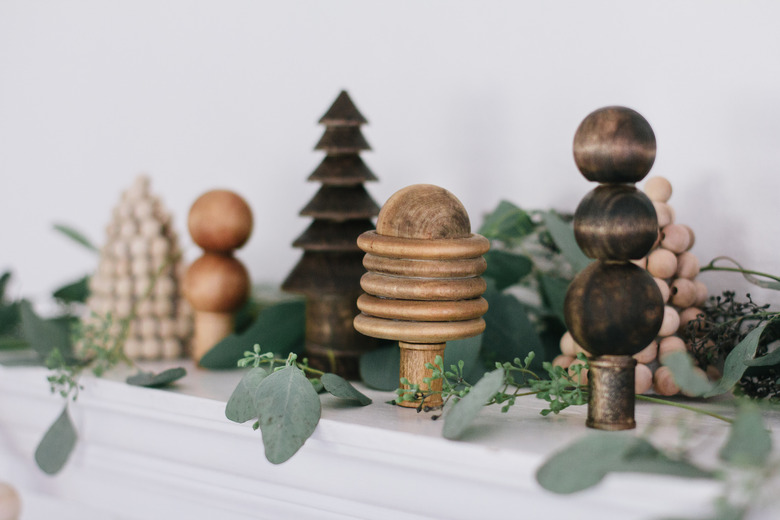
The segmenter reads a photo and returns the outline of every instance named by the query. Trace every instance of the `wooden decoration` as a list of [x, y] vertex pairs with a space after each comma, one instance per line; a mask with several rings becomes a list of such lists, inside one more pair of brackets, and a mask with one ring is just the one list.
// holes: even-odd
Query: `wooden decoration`
[[293, 246], [304, 250], [303, 256], [282, 285], [283, 290], [304, 294], [306, 298], [306, 353], [312, 367], [338, 374], [348, 379], [359, 379], [358, 360], [360, 355], [377, 347], [377, 340], [358, 334], [352, 326], [352, 320], [358, 312], [356, 301], [361, 292], [360, 279], [363, 273], [362, 254], [355, 241], [362, 232], [375, 228], [371, 219], [379, 213], [378, 206], [364, 188], [363, 183], [377, 179], [360, 157], [359, 152], [370, 149], [359, 127], [367, 122], [355, 106], [346, 92], [342, 91], [333, 104], [320, 121], [327, 129], [314, 149], [326, 151], [326, 156], [307, 180], [323, 184], [315, 196], [301, 211], [300, 215], [314, 218], [313, 223], [294, 241]]
[[[106, 230], [107, 238], [101, 250], [97, 272], [90, 278], [90, 296], [86, 302], [91, 315], [84, 319], [96, 321], [110, 315], [113, 319], [111, 333], [117, 336], [125, 333], [124, 352], [130, 359], [171, 359], [180, 357], [188, 345], [192, 330], [192, 311], [181, 296], [181, 277], [182, 273], [181, 254], [171, 218], [158, 197], [151, 193], [149, 177], [139, 176], [130, 188], [124, 191], [113, 213], [113, 217]], [[119, 320], [129, 320], [127, 330], [123, 332]]]
[[564, 306], [566, 323], [575, 342], [591, 354], [589, 379], [590, 391], [587, 426], [598, 429], [617, 430], [634, 428], [635, 355], [652, 343], [662, 325], [664, 308], [661, 291], [651, 275], [631, 262], [645, 256], [655, 243], [658, 233], [658, 222], [652, 202], [632, 185], [649, 173], [655, 158], [655, 136], [647, 121], [635, 111], [621, 107], [607, 107], [589, 114], [578, 128], [574, 140], [574, 158], [579, 169], [588, 180], [604, 183], [586, 196], [576, 210], [574, 220], [575, 236], [580, 247], [586, 255], [597, 260], [577, 275], [568, 290]]
[[202, 195], [194, 203], [189, 211], [188, 228], [194, 242], [204, 250], [204, 254], [189, 267], [184, 278], [184, 294], [195, 312], [195, 331], [192, 354], [196, 362], [218, 342], [233, 331], [234, 326], [233, 315], [246, 302], [250, 291], [250, 277], [244, 265], [233, 256], [233, 251], [243, 246], [251, 234], [253, 223], [251, 210], [243, 198], [233, 192], [225, 190], [213, 190]]
[[[355, 329], [364, 334], [385, 339], [398, 340], [401, 351], [400, 376], [426, 390], [423, 379], [432, 375], [425, 365], [444, 353], [446, 341], [473, 336], [484, 331], [485, 323], [481, 316], [487, 311], [487, 302], [481, 296], [487, 286], [479, 276], [487, 267], [482, 255], [489, 250], [489, 240], [471, 232], [469, 217], [459, 200], [447, 190], [431, 185], [414, 185], [400, 190], [389, 199], [379, 214], [376, 230], [363, 233], [358, 239], [358, 244], [365, 253], [364, 264], [368, 271], [360, 281], [365, 293], [357, 300], [358, 307], [362, 312], [354, 320]], [[425, 401], [428, 406], [441, 405], [441, 397], [437, 395]], [[415, 402], [403, 402], [402, 406], [417, 407]], [[433, 390], [441, 390], [440, 382]]]

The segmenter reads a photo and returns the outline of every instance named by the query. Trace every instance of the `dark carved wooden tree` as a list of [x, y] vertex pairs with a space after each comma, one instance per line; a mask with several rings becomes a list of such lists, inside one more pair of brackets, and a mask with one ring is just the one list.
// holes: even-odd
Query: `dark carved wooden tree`
[[377, 346], [377, 340], [358, 333], [353, 329], [352, 320], [359, 313], [355, 302], [361, 293], [360, 278], [365, 272], [362, 262], [363, 253], [356, 244], [357, 237], [365, 231], [375, 229], [371, 219], [379, 213], [379, 207], [364, 188], [363, 182], [378, 180], [359, 156], [360, 152], [371, 149], [361, 132], [360, 126], [367, 122], [352, 102], [346, 91], [342, 91], [333, 104], [319, 122], [326, 127], [326, 131], [314, 149], [326, 151], [326, 156], [307, 180], [323, 184], [315, 196], [301, 211], [300, 215], [314, 218], [313, 222], [292, 245], [304, 251], [303, 256], [284, 282], [282, 288], [287, 291], [301, 293], [306, 296], [306, 350], [311, 366], [338, 374], [349, 379], [358, 379], [358, 357]]

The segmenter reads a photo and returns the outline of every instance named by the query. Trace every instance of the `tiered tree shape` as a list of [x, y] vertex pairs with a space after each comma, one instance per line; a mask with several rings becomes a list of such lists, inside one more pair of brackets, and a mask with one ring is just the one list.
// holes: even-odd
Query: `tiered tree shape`
[[358, 154], [371, 148], [361, 133], [361, 125], [368, 123], [355, 106], [346, 91], [342, 91], [330, 108], [318, 122], [327, 128], [314, 149], [325, 151], [327, 155], [307, 180], [323, 184], [315, 196], [301, 211], [299, 215], [314, 218], [313, 222], [293, 243], [294, 247], [303, 249], [303, 256], [282, 285], [283, 290], [304, 294], [306, 298], [306, 353], [312, 366], [336, 373], [350, 379], [358, 378], [358, 357], [376, 346], [377, 340], [357, 333], [352, 326], [352, 320], [358, 312], [356, 302], [361, 293], [360, 279], [365, 271], [362, 264], [363, 254], [356, 244], [357, 237], [363, 232], [374, 229], [372, 220], [379, 212], [379, 207], [365, 189], [363, 182], [378, 180]]

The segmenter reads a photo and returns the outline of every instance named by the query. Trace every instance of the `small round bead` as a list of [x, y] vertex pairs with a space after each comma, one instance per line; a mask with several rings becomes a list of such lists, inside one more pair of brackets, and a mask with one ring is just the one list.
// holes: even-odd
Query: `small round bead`
[[638, 363], [643, 364], [647, 364], [651, 362], [656, 359], [657, 355], [658, 348], [658, 344], [654, 339], [649, 345], [639, 352], [632, 357], [637, 360]]
[[687, 308], [694, 304], [696, 300], [696, 289], [694, 283], [690, 280], [683, 278], [677, 278], [672, 283], [670, 287], [671, 291], [671, 303], [675, 306], [682, 308]]
[[154, 314], [154, 304], [152, 300], [148, 298], [146, 298], [138, 301], [136, 305], [136, 314], [140, 317], [145, 317], [150, 316]]
[[135, 296], [142, 298], [146, 296], [152, 282], [151, 277], [147, 276], [142, 276], [135, 279], [133, 283], [133, 288]]
[[573, 358], [576, 354], [576, 349], [575, 342], [570, 332], [566, 331], [562, 336], [559, 343], [559, 346], [562, 354]]
[[143, 237], [137, 236], [129, 240], [129, 250], [131, 255], [135, 258], [141, 257], [147, 255], [149, 251], [149, 241]]
[[679, 313], [672, 307], [665, 304], [664, 308], [662, 324], [657, 336], [663, 337], [670, 336], [679, 330], [680, 320]]
[[170, 338], [162, 340], [162, 350], [161, 354], [163, 359], [169, 360], [174, 359], [181, 357], [182, 352], [181, 343], [175, 339]]
[[202, 195], [193, 203], [188, 216], [188, 228], [194, 242], [207, 251], [227, 252], [240, 247], [247, 241], [251, 233], [253, 224], [251, 210], [245, 200], [236, 193], [225, 190], [212, 190]]
[[133, 291], [133, 286], [132, 279], [128, 278], [118, 278], [114, 285], [114, 293], [119, 296], [128, 296], [132, 295]]
[[675, 275], [678, 263], [676, 255], [672, 252], [664, 249], [657, 249], [652, 251], [648, 257], [647, 270], [652, 276], [663, 279], [668, 279]]
[[162, 349], [162, 343], [159, 339], [155, 338], [144, 338], [141, 343], [141, 354], [144, 358], [149, 359], [157, 359], [161, 357]]
[[708, 297], [708, 289], [706, 285], [702, 282], [698, 280], [694, 280], [694, 284], [696, 287], [697, 296], [695, 304], [697, 306], [702, 306], [707, 301]]
[[659, 340], [658, 359], [659, 361], [663, 362], [665, 356], [673, 352], [687, 352], [686, 342], [677, 336], [669, 336]]
[[667, 204], [663, 202], [653, 202], [653, 205], [656, 211], [659, 227], [663, 228], [673, 223], [674, 221], [674, 216], [672, 208]]
[[116, 240], [111, 246], [111, 252], [115, 258], [120, 259], [127, 259], [130, 255], [130, 251], [128, 242], [124, 240]]
[[158, 333], [161, 338], [165, 339], [172, 338], [176, 338], [176, 321], [172, 319], [168, 318], [161, 318], [158, 323]]
[[158, 330], [158, 324], [156, 319], [149, 317], [138, 320], [136, 320], [139, 324], [138, 330], [139, 334], [137, 334], [143, 338], [153, 338], [157, 336]]
[[170, 297], [174, 295], [176, 291], [176, 284], [172, 277], [160, 277], [156, 280], [153, 291], [156, 297]]
[[588, 370], [584, 368], [580, 370], [579, 378], [577, 378], [576, 371], [572, 368], [576, 365], [581, 365], [580, 360], [575, 360], [568, 368], [569, 375], [573, 378], [575, 383], [582, 385], [588, 385]]
[[689, 232], [684, 226], [677, 224], [670, 224], [663, 228], [662, 229], [662, 234], [661, 247], [678, 254], [684, 252], [689, 248], [690, 236]]
[[149, 251], [152, 257], [157, 258], [167, 258], [170, 248], [170, 243], [165, 237], [161, 236], [156, 236], [150, 240]]
[[151, 219], [146, 219], [140, 222], [139, 231], [142, 236], [149, 238], [160, 235], [162, 227], [160, 222], [150, 218]]
[[685, 278], [691, 280], [697, 276], [700, 270], [700, 264], [697, 256], [689, 251], [687, 251], [680, 254], [677, 258], [677, 263], [676, 276], [680, 278]]
[[666, 303], [668, 302], [671, 294], [670, 288], [665, 280], [654, 276], [654, 279], [659, 288], [661, 292], [663, 302]]
[[685, 330], [690, 322], [698, 319], [699, 315], [703, 315], [703, 311], [697, 307], [689, 307], [680, 312], [680, 330]]
[[665, 177], [657, 176], [647, 180], [644, 187], [644, 191], [653, 202], [666, 202], [671, 198], [672, 192], [672, 185]]
[[129, 358], [134, 359], [141, 357], [142, 353], [142, 345], [141, 341], [133, 338], [128, 338], [125, 342], [123, 348], [124, 352]]
[[114, 261], [114, 271], [113, 275], [119, 278], [130, 276], [131, 272], [131, 263], [129, 259], [125, 257], [126, 258], [119, 258]]
[[651, 389], [653, 381], [653, 376], [652, 372], [648, 366], [639, 362], [635, 368], [635, 394], [643, 394]]
[[169, 315], [173, 312], [174, 308], [173, 301], [169, 298], [154, 299], [154, 312], [156, 316], [165, 316]]
[[134, 221], [129, 221], [129, 220], [122, 223], [120, 227], [120, 236], [124, 238], [132, 238], [138, 233], [138, 229]]
[[682, 226], [685, 227], [689, 234], [689, 244], [688, 249], [690, 249], [694, 246], [695, 242], [695, 234], [693, 230], [690, 226], [684, 225]]
[[656, 393], [663, 396], [670, 396], [679, 393], [680, 389], [675, 382], [670, 369], [665, 366], [661, 366], [655, 371], [654, 378], [653, 387]]
[[0, 481], [0, 520], [18, 520], [21, 512], [21, 500], [16, 489], [9, 484]]
[[145, 256], [141, 256], [133, 259], [130, 267], [132, 276], [139, 276], [143, 277], [152, 273], [150, 263]]
[[566, 369], [570, 366], [575, 359], [574, 357], [562, 354], [555, 357], [552, 362], [552, 366], [559, 366]]
[[133, 214], [137, 220], [142, 220], [151, 217], [153, 214], [153, 203], [149, 200], [145, 199], [137, 201], [133, 208]]

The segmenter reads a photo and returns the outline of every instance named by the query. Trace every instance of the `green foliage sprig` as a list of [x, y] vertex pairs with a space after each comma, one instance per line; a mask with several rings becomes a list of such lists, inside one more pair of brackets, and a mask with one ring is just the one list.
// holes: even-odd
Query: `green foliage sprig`
[[252, 429], [261, 431], [266, 459], [273, 464], [280, 464], [294, 455], [314, 432], [321, 416], [321, 405], [318, 393], [323, 390], [338, 398], [357, 405], [365, 406], [373, 402], [340, 376], [311, 368], [306, 358], [299, 360], [297, 354], [289, 353], [286, 359], [278, 358], [271, 352], [261, 352], [260, 344], [255, 344], [252, 351], [244, 351], [244, 357], [237, 362], [239, 367], [251, 367], [235, 388], [226, 404], [225, 415], [231, 421], [242, 423], [255, 419]]

